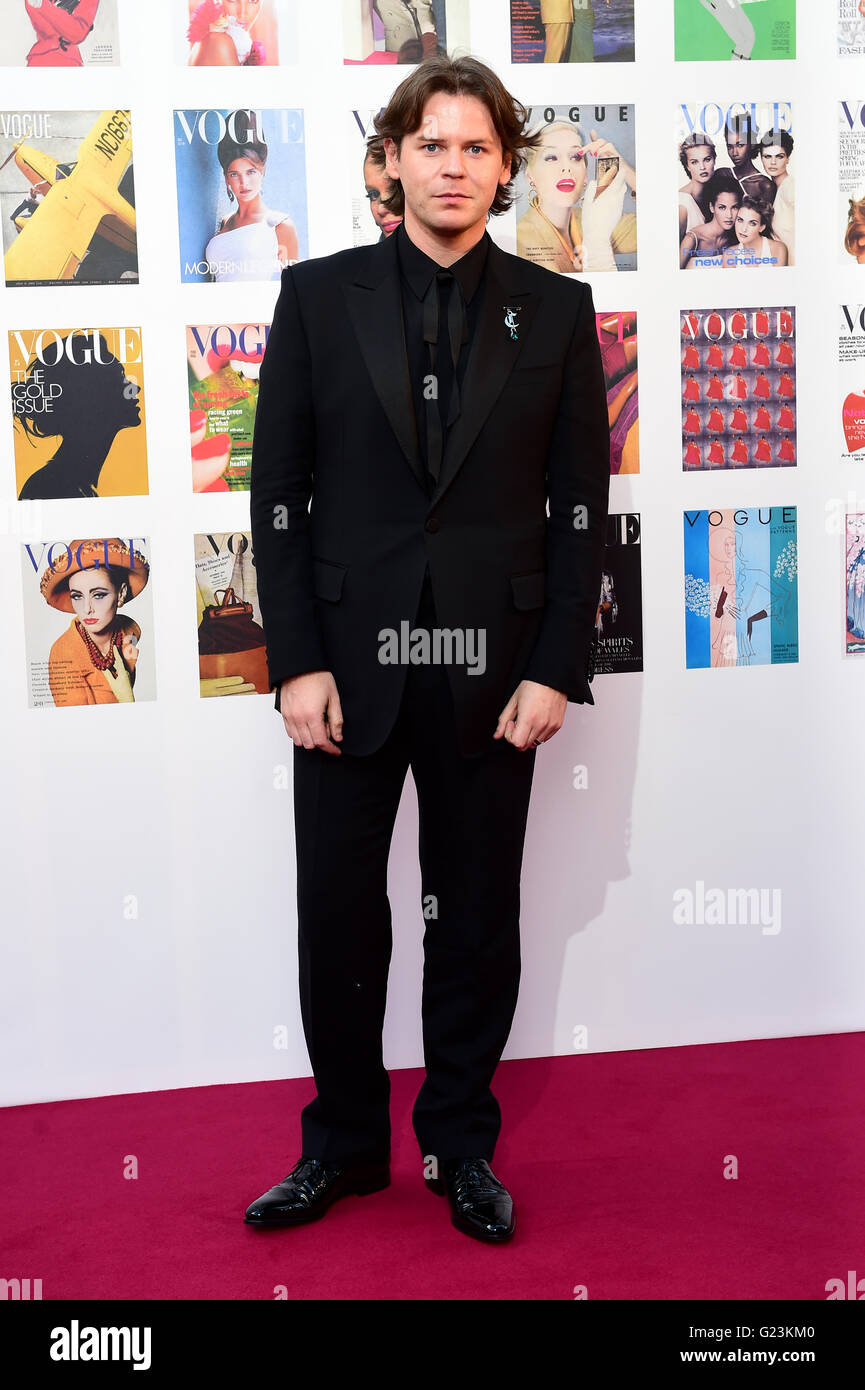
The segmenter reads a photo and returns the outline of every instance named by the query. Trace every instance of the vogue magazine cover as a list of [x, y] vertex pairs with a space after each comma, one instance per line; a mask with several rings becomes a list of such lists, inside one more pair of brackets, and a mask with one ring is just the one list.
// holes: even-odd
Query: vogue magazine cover
[[266, 661], [265, 640], [259, 604], [250, 535], [244, 531], [224, 534], [207, 533], [195, 535], [194, 544], [200, 688], [201, 697], [269, 693], [270, 685]]
[[120, 60], [118, 47], [117, 0], [36, 0], [4, 0], [0, 25], [0, 66], [23, 67], [92, 67], [118, 64]]
[[268, 336], [269, 324], [234, 323], [192, 325], [187, 327], [187, 359], [193, 492], [248, 491], [258, 387], [258, 375]]
[[637, 344], [637, 314], [632, 311], [617, 311], [609, 313], [596, 312], [596, 325], [604, 370], [610, 429], [611, 459], [611, 474], [639, 474], [639, 424]]
[[865, 56], [865, 0], [835, 0], [837, 7], [837, 31], [838, 53], [840, 57], [858, 57]]
[[16, 493], [19, 500], [140, 495], [148, 492], [141, 329], [125, 326], [75, 330], [66, 328], [14, 329], [8, 334], [10, 363]]
[[685, 511], [684, 536], [686, 667], [695, 668], [791, 663], [798, 661], [798, 581], [796, 508], [792, 506]]
[[842, 462], [859, 462], [865, 458], [865, 366], [865, 305], [843, 304], [840, 309], [838, 332], [838, 348], [840, 403], [837, 431], [839, 456]]
[[189, 66], [200, 67], [256, 67], [295, 63], [298, 59], [296, 27], [297, 6], [294, 0], [170, 0], [177, 16], [175, 37], [177, 60]]
[[596, 625], [598, 643], [595, 665], [595, 674], [610, 674], [623, 671], [643, 671], [643, 642], [640, 531], [640, 518], [638, 513], [610, 514], [608, 519], [606, 547]]
[[515, 178], [516, 249], [518, 255], [561, 273], [635, 270], [637, 266], [637, 234], [634, 106], [625, 104], [529, 107], [529, 130], [542, 133], [541, 144], [529, 151], [526, 165]]
[[679, 104], [676, 111], [676, 151], [678, 180], [679, 262], [681, 269], [735, 269], [787, 267], [795, 264], [794, 138], [792, 105], [789, 101]]
[[511, 29], [511, 62], [581, 63], [634, 61], [634, 0], [509, 0]]
[[24, 543], [22, 551], [25, 630], [29, 707], [124, 704], [155, 698], [155, 674], [149, 544], [145, 538], [106, 537]]
[[681, 399], [683, 470], [690, 471], [714, 469], [788, 467], [796, 465], [796, 315], [794, 307], [781, 308], [692, 310], [681, 314]]
[[839, 254], [843, 264], [848, 267], [851, 261], [865, 265], [865, 102], [854, 100], [839, 102], [839, 155], [838, 198]]
[[846, 514], [846, 654], [865, 654], [865, 513], [858, 512]]
[[57, 111], [0, 111], [0, 217], [2, 221], [6, 285], [117, 284], [138, 282], [136, 219], [132, 155], [132, 124], [129, 110]]
[[307, 203], [303, 112], [297, 109], [175, 110], [174, 117], [181, 278], [183, 282], [279, 281], [284, 267], [308, 256]]
[[[383, 142], [376, 134], [373, 122], [376, 110], [372, 108], [351, 110], [348, 130], [352, 225], [352, 245], [357, 246], [380, 241], [391, 235], [403, 219], [402, 203], [386, 208], [383, 201], [394, 193], [394, 184], [386, 172]], [[366, 143], [371, 137], [376, 142], [371, 146]]]
[[796, 0], [675, 0], [675, 56], [677, 60], [751, 60], [794, 59], [796, 55]]
[[344, 63], [387, 64], [415, 64], [440, 47], [452, 53], [457, 48], [467, 52], [469, 45], [469, 0], [342, 0]]

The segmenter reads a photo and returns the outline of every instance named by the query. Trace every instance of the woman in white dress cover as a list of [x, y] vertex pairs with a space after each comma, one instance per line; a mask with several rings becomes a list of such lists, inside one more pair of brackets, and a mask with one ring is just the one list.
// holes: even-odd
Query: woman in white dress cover
[[298, 236], [294, 222], [288, 213], [269, 208], [263, 199], [262, 192], [268, 150], [260, 130], [256, 111], [241, 110], [231, 113], [227, 120], [225, 133], [217, 145], [217, 157], [222, 168], [229, 201], [237, 204], [237, 209], [221, 219], [217, 231], [207, 242], [205, 253], [211, 281], [263, 280], [280, 279], [283, 268], [298, 260]]

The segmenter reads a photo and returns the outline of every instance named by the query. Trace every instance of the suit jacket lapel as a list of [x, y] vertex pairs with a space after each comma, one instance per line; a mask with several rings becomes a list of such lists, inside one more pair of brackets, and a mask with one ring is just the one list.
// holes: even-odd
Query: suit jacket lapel
[[[448, 434], [439, 480], [432, 497], [434, 505], [453, 480], [502, 391], [528, 336], [538, 301], [537, 295], [526, 287], [520, 270], [495, 243], [491, 241], [480, 292], [483, 296], [460, 391], [462, 410]], [[513, 338], [506, 320], [510, 309], [514, 310], [517, 337]]]
[[[439, 481], [431, 500], [434, 505], [455, 477], [518, 358], [528, 333], [537, 304], [537, 296], [523, 284], [519, 267], [492, 241], [488, 251], [481, 293], [483, 298], [461, 389], [462, 412], [448, 434]], [[427, 492], [425, 464], [421, 454], [405, 345], [398, 258], [394, 234], [383, 242], [374, 244], [352, 283], [343, 286], [348, 312], [375, 390], [408, 463], [420, 486]], [[508, 308], [516, 310], [517, 338], [513, 338], [505, 321]]]

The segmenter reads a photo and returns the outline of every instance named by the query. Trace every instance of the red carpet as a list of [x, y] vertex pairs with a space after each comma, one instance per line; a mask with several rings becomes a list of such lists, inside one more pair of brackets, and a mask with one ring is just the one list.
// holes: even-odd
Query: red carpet
[[[426, 1192], [409, 1116], [422, 1077], [419, 1070], [392, 1072], [393, 1183], [379, 1194], [341, 1199], [319, 1223], [266, 1233], [242, 1224], [244, 1206], [287, 1173], [299, 1155], [299, 1109], [314, 1093], [311, 1079], [177, 1090], [8, 1108], [0, 1113], [4, 1173], [0, 1201], [0, 1276], [42, 1279], [42, 1299], [271, 1299], [280, 1284], [293, 1299], [571, 1300], [580, 1284], [592, 1299], [825, 1299], [827, 1279], [865, 1276], [865, 1190], [861, 1172], [865, 1147], [865, 1034], [846, 1034], [504, 1062], [493, 1082], [505, 1119], [492, 1167], [514, 1196], [518, 1217], [516, 1238], [504, 1247], [487, 1247], [453, 1229], [446, 1200]], [[138, 1159], [138, 1180], [121, 1177], [127, 1154]], [[738, 1180], [723, 1178], [729, 1154], [738, 1161]]]

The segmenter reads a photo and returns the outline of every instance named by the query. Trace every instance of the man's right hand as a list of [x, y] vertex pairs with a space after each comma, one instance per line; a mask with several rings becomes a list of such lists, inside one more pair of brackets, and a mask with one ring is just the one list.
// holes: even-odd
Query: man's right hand
[[280, 710], [288, 733], [297, 747], [319, 748], [328, 753], [341, 755], [341, 751], [331, 739], [341, 740], [343, 724], [342, 712], [335, 681], [331, 671], [316, 671], [302, 674], [282, 681], [280, 685]]

